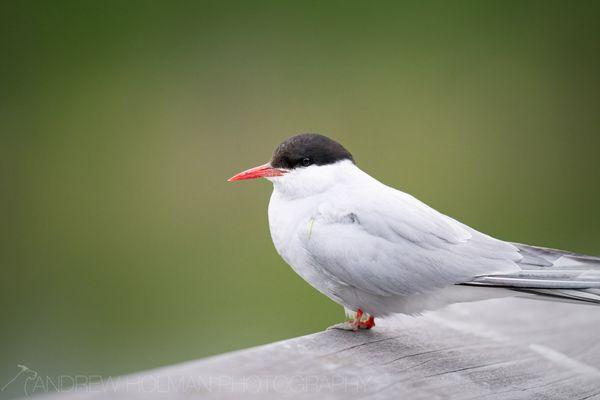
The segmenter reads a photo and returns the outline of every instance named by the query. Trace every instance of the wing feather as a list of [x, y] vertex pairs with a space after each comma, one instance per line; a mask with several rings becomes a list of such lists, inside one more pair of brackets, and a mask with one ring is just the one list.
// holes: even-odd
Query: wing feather
[[338, 193], [334, 202], [330, 201], [321, 204], [311, 226], [311, 235], [302, 235], [303, 243], [315, 266], [344, 284], [376, 295], [409, 295], [468, 281], [480, 275], [515, 271], [519, 269], [514, 262], [521, 259], [516, 247], [511, 244], [497, 240], [476, 231], [438, 212], [411, 196], [374, 181], [359, 187], [345, 187], [346, 192]]

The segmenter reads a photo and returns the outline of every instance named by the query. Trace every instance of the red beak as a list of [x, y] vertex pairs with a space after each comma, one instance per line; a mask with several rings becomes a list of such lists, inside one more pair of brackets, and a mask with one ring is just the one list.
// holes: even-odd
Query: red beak
[[280, 176], [285, 172], [277, 168], [272, 167], [269, 163], [263, 165], [249, 169], [245, 171], [239, 173], [228, 179], [229, 182], [232, 182], [242, 180], [261, 178], [267, 177]]

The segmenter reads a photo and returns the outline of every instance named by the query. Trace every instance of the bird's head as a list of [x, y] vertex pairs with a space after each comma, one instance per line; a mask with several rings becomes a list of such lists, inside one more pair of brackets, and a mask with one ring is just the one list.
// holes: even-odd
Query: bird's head
[[339, 143], [323, 135], [311, 133], [307, 133], [290, 137], [277, 146], [269, 162], [239, 173], [227, 180], [231, 182], [242, 180], [261, 178], [266, 178], [271, 181], [277, 186], [295, 187], [308, 185], [320, 187], [329, 183], [330, 179], [335, 172], [335, 168], [330, 168], [345, 161], [353, 166], [354, 162], [352, 155]]

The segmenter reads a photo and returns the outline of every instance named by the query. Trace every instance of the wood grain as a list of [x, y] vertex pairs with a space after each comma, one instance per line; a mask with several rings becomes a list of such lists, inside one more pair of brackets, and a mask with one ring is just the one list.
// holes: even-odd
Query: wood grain
[[372, 331], [351, 332], [331, 330], [267, 345], [108, 380], [104, 385], [95, 385], [76, 392], [54, 394], [50, 398], [67, 400], [82, 399], [309, 399], [365, 398], [382, 399], [565, 399], [575, 400], [600, 399], [600, 307], [529, 300], [516, 298], [457, 305], [419, 317], [401, 317], [382, 322]]

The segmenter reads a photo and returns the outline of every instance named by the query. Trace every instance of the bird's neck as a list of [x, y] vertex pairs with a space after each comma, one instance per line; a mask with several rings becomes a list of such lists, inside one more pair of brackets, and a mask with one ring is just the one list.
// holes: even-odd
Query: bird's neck
[[363, 180], [368, 176], [349, 160], [345, 160], [329, 165], [318, 166], [289, 171], [283, 176], [272, 179], [275, 194], [282, 200], [294, 200], [308, 197], [319, 196], [329, 191], [334, 190], [340, 186], [356, 184]]

